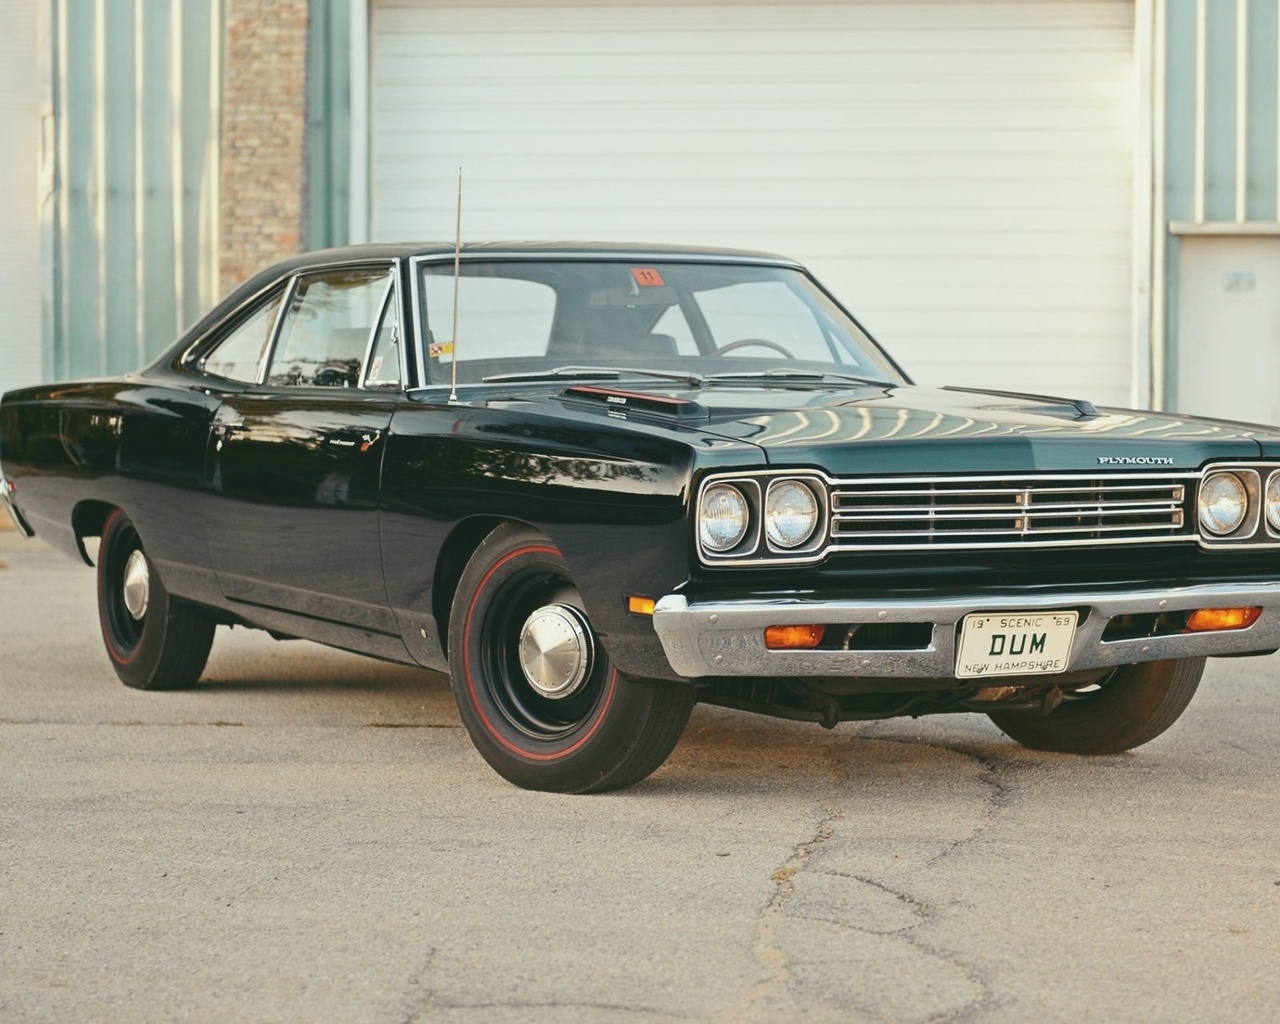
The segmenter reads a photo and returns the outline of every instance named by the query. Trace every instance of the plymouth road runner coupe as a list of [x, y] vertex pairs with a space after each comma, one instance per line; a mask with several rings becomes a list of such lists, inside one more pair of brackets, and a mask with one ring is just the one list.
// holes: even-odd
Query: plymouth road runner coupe
[[640, 246], [369, 246], [311, 253], [266, 270], [233, 293], [149, 367], [128, 376], [12, 391], [0, 403], [0, 497], [20, 529], [96, 566], [101, 628], [111, 666], [130, 687], [185, 688], [200, 679], [218, 624], [243, 625], [449, 673], [462, 720], [482, 756], [521, 787], [585, 793], [640, 781], [668, 757], [697, 701], [820, 723], [961, 711], [985, 712], [1011, 738], [1039, 750], [1108, 755], [1145, 743], [1169, 727], [1193, 698], [1207, 656], [1266, 654], [1280, 647], [1280, 431], [1025, 394], [917, 387], [801, 265], [767, 254]]

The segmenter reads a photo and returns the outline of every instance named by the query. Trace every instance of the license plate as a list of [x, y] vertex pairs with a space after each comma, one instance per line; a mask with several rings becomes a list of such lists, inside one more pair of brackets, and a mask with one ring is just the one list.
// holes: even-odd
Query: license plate
[[1076, 611], [1050, 611], [1033, 613], [969, 614], [963, 620], [956, 665], [956, 677], [963, 678], [991, 676], [1057, 673], [1066, 669], [1078, 618]]

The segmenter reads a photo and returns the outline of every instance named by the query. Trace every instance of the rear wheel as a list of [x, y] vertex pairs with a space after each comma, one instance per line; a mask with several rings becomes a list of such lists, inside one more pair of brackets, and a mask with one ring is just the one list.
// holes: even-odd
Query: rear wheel
[[125, 514], [118, 509], [111, 512], [104, 524], [99, 548], [97, 586], [100, 624], [107, 652], [118, 677], [129, 687], [154, 690], [186, 688], [195, 684], [204, 670], [214, 637], [215, 623], [194, 607], [175, 600], [168, 595], [144, 549], [137, 530]]
[[470, 559], [461, 577], [450, 617], [449, 652], [453, 690], [461, 718], [481, 756], [503, 777], [526, 789], [582, 793], [625, 787], [646, 777], [666, 759], [681, 735], [695, 700], [695, 689], [684, 684], [629, 679], [616, 671], [595, 634], [561, 555], [546, 537], [524, 526], [506, 523], [488, 536]]
[[1157, 737], [1173, 724], [1189, 704], [1197, 689], [1205, 664], [1204, 657], [1144, 663], [1120, 667], [1097, 686], [1065, 695], [1061, 704], [1047, 716], [1037, 712], [1020, 711], [988, 712], [990, 719], [1011, 738], [1032, 749], [1088, 755], [1115, 754], [1135, 748]]

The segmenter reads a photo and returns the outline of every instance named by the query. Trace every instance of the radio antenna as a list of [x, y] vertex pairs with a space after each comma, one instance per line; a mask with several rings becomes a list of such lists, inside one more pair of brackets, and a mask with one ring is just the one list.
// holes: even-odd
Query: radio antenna
[[449, 401], [454, 402], [458, 401], [456, 388], [457, 380], [459, 300], [461, 229], [462, 191], [462, 168], [459, 166], [456, 211], [453, 310], [451, 378], [451, 390]]

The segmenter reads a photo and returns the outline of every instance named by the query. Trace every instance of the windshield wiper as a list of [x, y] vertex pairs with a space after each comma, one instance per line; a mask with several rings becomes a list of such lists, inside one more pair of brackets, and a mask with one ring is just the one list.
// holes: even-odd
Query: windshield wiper
[[636, 368], [601, 367], [570, 365], [549, 370], [520, 372], [487, 376], [482, 379], [482, 383], [501, 383], [560, 379], [603, 378], [616, 380], [627, 374], [638, 374], [658, 379], [675, 381], [701, 386], [705, 377], [694, 372], [666, 371]]
[[748, 371], [713, 374], [704, 378], [707, 383], [744, 381], [745, 380], [815, 381], [836, 380], [872, 385], [886, 385], [891, 382], [847, 374], [825, 371], [784, 368], [773, 368], [765, 371]]

